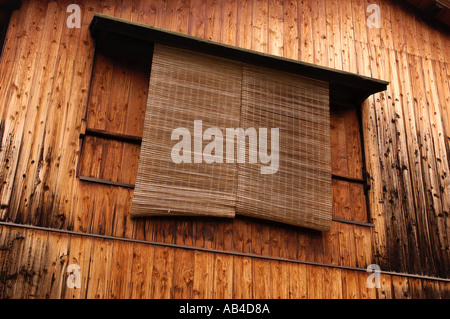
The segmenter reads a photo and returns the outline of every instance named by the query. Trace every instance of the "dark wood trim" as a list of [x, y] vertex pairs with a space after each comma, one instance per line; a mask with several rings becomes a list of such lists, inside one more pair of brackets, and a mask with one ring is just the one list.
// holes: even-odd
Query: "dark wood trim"
[[137, 144], [141, 144], [142, 140], [142, 137], [138, 136], [123, 134], [109, 131], [91, 128], [85, 128], [85, 134], [81, 133], [80, 136], [82, 138], [86, 136], [91, 136], [98, 137], [106, 139], [114, 140], [128, 143]]
[[77, 158], [76, 173], [76, 178], [80, 177], [79, 176], [79, 168], [82, 156], [83, 148], [83, 144], [84, 138], [80, 137], [80, 152], [79, 150]]
[[5, 11], [11, 11], [16, 10], [20, 8], [22, 4], [22, 0], [0, 0], [0, 10]]
[[350, 224], [367, 227], [374, 227], [374, 224], [372, 223], [359, 221], [349, 220], [341, 218], [336, 217], [332, 217], [332, 221], [343, 223]]
[[364, 191], [366, 203], [367, 218], [370, 223], [372, 223], [372, 216], [369, 196], [370, 184], [370, 176], [367, 170], [366, 158], [365, 149], [363, 120], [362, 117], [362, 108], [360, 103], [356, 109], [357, 115], [360, 134], [360, 142], [362, 158], [362, 172], [364, 183], [363, 182], [364, 187]]
[[78, 179], [82, 181], [89, 182], [112, 186], [117, 186], [126, 188], [133, 189], [136, 187], [134, 186], [136, 185], [119, 182], [108, 180], [100, 179], [92, 177], [82, 176], [78, 176]]
[[[11, 13], [12, 12], [1, 12], [0, 10], [0, 15], [5, 15], [5, 21], [4, 25], [0, 25], [0, 59], [1, 57], [3, 52], [3, 48], [6, 40], [6, 36], [10, 21]], [[0, 20], [4, 18], [0, 17]]]
[[347, 182], [357, 183], [361, 184], [365, 184], [366, 181], [363, 179], [356, 178], [342, 175], [336, 174], [332, 174], [332, 179], [339, 180]]

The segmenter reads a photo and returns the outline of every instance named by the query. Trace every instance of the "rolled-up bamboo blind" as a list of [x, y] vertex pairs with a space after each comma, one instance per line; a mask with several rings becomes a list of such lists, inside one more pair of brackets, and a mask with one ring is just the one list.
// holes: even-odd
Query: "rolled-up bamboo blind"
[[[320, 230], [329, 230], [331, 225], [331, 184], [329, 98], [328, 83], [276, 70], [254, 66], [212, 56], [155, 44], [142, 143], [138, 171], [131, 212], [131, 216], [158, 215], [203, 215], [225, 217], [233, 217], [235, 213]], [[202, 120], [203, 130], [213, 127], [223, 131], [223, 163], [187, 163], [175, 164], [171, 158], [172, 148], [177, 141], [170, 140], [173, 130], [182, 127], [194, 132], [193, 122]], [[256, 163], [249, 163], [250, 139], [246, 139], [246, 157], [244, 163], [236, 164], [236, 153], [234, 163], [226, 163], [226, 128], [254, 128], [259, 137], [262, 128], [267, 130], [267, 156], [273, 151], [271, 143], [271, 128], [277, 128], [279, 133], [279, 161], [277, 169], [273, 174], [262, 174], [260, 169], [270, 167], [271, 163], [262, 163], [258, 155]], [[261, 145], [258, 139], [258, 146], [251, 146], [257, 155]], [[201, 150], [209, 143], [204, 141]]]
[[[226, 127], [239, 127], [242, 69], [240, 63], [220, 58], [155, 44], [141, 149], [137, 176], [132, 204], [131, 216], [154, 215], [206, 215], [224, 217], [233, 217], [235, 212], [237, 165], [231, 164], [220, 164], [194, 163], [194, 154], [192, 154], [192, 163], [173, 163], [171, 156], [172, 147], [178, 142], [170, 139], [174, 129], [185, 128], [194, 136], [194, 121], [201, 120], [203, 128], [217, 127], [224, 132]], [[201, 150], [205, 147], [208, 142], [203, 142]], [[194, 152], [194, 142], [190, 149]]]
[[[270, 164], [239, 164], [239, 171], [237, 197], [237, 214], [245, 215], [325, 231], [330, 230], [332, 213], [331, 191], [330, 138], [329, 103], [329, 92], [327, 83], [280, 71], [244, 64], [243, 69], [242, 112], [241, 124], [245, 130], [250, 127], [259, 128], [279, 128], [279, 158], [278, 171], [273, 174], [261, 174], [261, 168]], [[269, 147], [271, 139], [267, 134], [268, 155], [274, 146]]]

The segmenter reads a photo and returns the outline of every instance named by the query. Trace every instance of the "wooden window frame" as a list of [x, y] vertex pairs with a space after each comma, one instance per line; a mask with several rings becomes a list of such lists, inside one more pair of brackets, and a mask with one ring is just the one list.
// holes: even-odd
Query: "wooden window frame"
[[[288, 71], [321, 80], [328, 81], [330, 85], [330, 104], [355, 107], [357, 112], [362, 160], [362, 178], [359, 178], [332, 173], [331, 179], [363, 185], [366, 208], [367, 222], [332, 217], [333, 221], [369, 227], [373, 227], [370, 209], [368, 192], [370, 188], [369, 177], [366, 168], [364, 141], [364, 134], [362, 122], [361, 109], [362, 102], [372, 94], [385, 90], [389, 83], [384, 81], [328, 68], [260, 53], [217, 43], [157, 28], [96, 13], [90, 25], [91, 35], [96, 38], [105, 33], [112, 34], [123, 39], [134, 39], [140, 41], [165, 44], [188, 49], [221, 57], [229, 58], [253, 64], [271, 67], [275, 69]], [[85, 128], [80, 135], [81, 145], [85, 136], [93, 136], [137, 144], [141, 143], [142, 138], [138, 136], [129, 136], [122, 134], [89, 128]], [[134, 185], [89, 177], [79, 175], [77, 164], [77, 178], [85, 181], [134, 189]]]
[[137, 41], [126, 37], [111, 37], [107, 34], [101, 35], [106, 39], [99, 44], [97, 40], [94, 50], [94, 56], [92, 66], [90, 73], [90, 79], [87, 102], [85, 106], [84, 115], [81, 121], [81, 130], [79, 135], [80, 143], [80, 150], [78, 154], [76, 169], [76, 176], [80, 181], [96, 183], [105, 185], [121, 187], [130, 189], [134, 189], [136, 185], [115, 181], [87, 176], [80, 174], [80, 164], [83, 154], [84, 147], [83, 146], [86, 137], [97, 137], [108, 140], [140, 145], [142, 141], [142, 136], [130, 135], [99, 129], [87, 127], [87, 117], [88, 109], [91, 93], [91, 86], [94, 73], [96, 59], [100, 45], [103, 53], [110, 52], [113, 54], [117, 54], [116, 47], [124, 43], [127, 44], [126, 49], [121, 50], [119, 54], [122, 55], [129, 54], [136, 55], [140, 55], [140, 49], [144, 49], [144, 52], [152, 51], [153, 49], [146, 45], [141, 46]]
[[358, 221], [354, 220], [337, 217], [333, 217], [332, 220], [334, 221], [351, 224], [368, 227], [374, 227], [370, 206], [370, 202], [368, 193], [371, 187], [370, 182], [370, 176], [367, 170], [365, 151], [364, 136], [364, 132], [362, 120], [362, 103], [357, 104], [353, 103], [344, 103], [340, 104], [331, 102], [338, 108], [340, 107], [347, 108], [354, 108], [356, 111], [356, 115], [358, 123], [359, 137], [359, 145], [361, 149], [361, 160], [362, 164], [361, 171], [362, 178], [358, 178], [335, 173], [332, 173], [332, 180], [337, 180], [346, 182], [351, 183], [359, 184], [363, 186], [364, 197], [366, 206], [366, 212], [367, 222]]
[[[134, 189], [135, 185], [131, 184], [102, 179], [86, 176], [80, 175], [79, 171], [79, 167], [82, 155], [83, 149], [83, 143], [86, 136], [100, 137], [106, 139], [141, 145], [142, 137], [136, 136], [117, 133], [108, 131], [85, 127], [83, 131], [80, 134], [80, 151], [78, 155], [77, 165], [76, 172], [76, 176], [79, 180], [88, 182], [92, 182], [106, 185], [123, 187], [126, 188]], [[85, 118], [82, 123], [86, 123]]]

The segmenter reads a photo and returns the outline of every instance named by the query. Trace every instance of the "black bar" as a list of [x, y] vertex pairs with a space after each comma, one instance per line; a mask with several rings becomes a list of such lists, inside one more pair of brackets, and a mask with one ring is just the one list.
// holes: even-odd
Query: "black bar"
[[85, 134], [81, 134], [81, 136], [92, 136], [119, 141], [135, 144], [141, 144], [143, 138], [139, 136], [129, 135], [118, 133], [102, 130], [90, 128], [86, 128]]
[[367, 218], [370, 223], [372, 223], [372, 217], [371, 212], [370, 201], [368, 192], [370, 189], [370, 185], [368, 181], [369, 181], [370, 176], [367, 171], [366, 160], [364, 137], [364, 132], [362, 114], [362, 104], [356, 107], [357, 114], [360, 134], [360, 140], [362, 159], [362, 172], [364, 181], [363, 186], [364, 184], [364, 191], [366, 203], [366, 206]]
[[345, 219], [340, 218], [336, 217], [332, 217], [332, 221], [340, 222], [343, 223], [350, 224], [367, 227], [374, 227], [374, 224], [366, 222], [357, 221]]
[[334, 174], [332, 174], [332, 179], [340, 180], [348, 182], [358, 183], [361, 184], [365, 184], [365, 180], [363, 179], [355, 178], [347, 176], [340, 175]]
[[119, 182], [101, 179], [90, 177], [82, 176], [78, 176], [79, 180], [88, 182], [92, 182], [107, 185], [123, 187], [133, 189], [136, 187], [132, 184], [130, 184]]

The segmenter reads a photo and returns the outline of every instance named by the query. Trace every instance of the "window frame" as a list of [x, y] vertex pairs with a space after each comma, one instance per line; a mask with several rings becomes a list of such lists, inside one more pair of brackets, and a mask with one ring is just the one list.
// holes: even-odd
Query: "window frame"
[[[106, 33], [112, 35], [121, 41], [132, 39], [142, 43], [161, 43], [212, 55], [238, 60], [245, 63], [267, 66], [279, 70], [291, 72], [328, 82], [330, 91], [330, 104], [355, 107], [357, 112], [362, 160], [362, 178], [358, 178], [334, 173], [330, 174], [332, 179], [346, 182], [359, 184], [363, 186], [366, 205], [367, 222], [332, 217], [333, 221], [348, 223], [369, 227], [373, 227], [370, 209], [368, 192], [370, 188], [369, 177], [366, 167], [364, 144], [364, 134], [362, 122], [361, 109], [362, 102], [371, 95], [386, 89], [388, 82], [316, 65], [292, 60], [217, 43], [170, 31], [100, 14], [95, 13], [90, 26], [91, 34], [97, 41]], [[94, 130], [87, 128], [79, 135], [82, 139], [86, 136], [97, 136], [109, 139], [135, 143], [140, 143], [143, 137], [127, 136], [111, 132]], [[134, 189], [134, 185], [80, 176], [79, 177], [77, 164], [77, 176], [80, 180], [130, 188]]]

